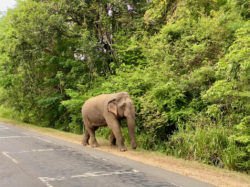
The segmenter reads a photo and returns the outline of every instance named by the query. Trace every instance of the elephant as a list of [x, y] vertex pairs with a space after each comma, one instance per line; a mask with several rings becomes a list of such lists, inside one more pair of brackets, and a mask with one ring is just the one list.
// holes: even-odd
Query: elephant
[[119, 151], [126, 151], [127, 149], [124, 144], [124, 140], [121, 132], [120, 125], [121, 120], [125, 118], [127, 122], [129, 133], [131, 140], [132, 148], [135, 149], [137, 147], [135, 135], [135, 109], [134, 104], [130, 96], [127, 92], [118, 92], [120, 93], [107, 94], [103, 94], [89, 99], [83, 104], [82, 109], [82, 116], [84, 124], [85, 129], [82, 142], [83, 146], [89, 145], [89, 138], [90, 140], [90, 144], [93, 148], [99, 146], [95, 137], [95, 132], [98, 128], [103, 126], [107, 126], [111, 129], [110, 142], [110, 146], [115, 146], [117, 140]]

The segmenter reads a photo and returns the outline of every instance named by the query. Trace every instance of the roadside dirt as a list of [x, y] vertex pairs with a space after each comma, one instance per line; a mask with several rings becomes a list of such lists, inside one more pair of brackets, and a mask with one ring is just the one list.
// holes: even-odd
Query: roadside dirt
[[[226, 187], [250, 187], [250, 176], [245, 174], [240, 173], [205, 165], [197, 162], [191, 161], [186, 161], [182, 159], [179, 159], [161, 154], [161, 153], [138, 150], [135, 151], [129, 148], [127, 152], [121, 152], [115, 147], [110, 148], [108, 141], [100, 138], [97, 138], [100, 145], [102, 145], [96, 149], [103, 151], [140, 162], [174, 172], [206, 182], [217, 186]], [[26, 124], [17, 122], [16, 121], [3, 119], [1, 118], [0, 120], [6, 123], [24, 128], [30, 130], [62, 139], [68, 141], [80, 144], [82, 136], [64, 132], [48, 128], [44, 128]]]

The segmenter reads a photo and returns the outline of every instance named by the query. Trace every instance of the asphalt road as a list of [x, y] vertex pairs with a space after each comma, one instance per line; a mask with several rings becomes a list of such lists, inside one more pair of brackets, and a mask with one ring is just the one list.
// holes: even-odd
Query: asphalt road
[[158, 168], [150, 166], [134, 161], [109, 154], [101, 151], [51, 137], [9, 125], [0, 122], [0, 187], [76, 187], [93, 187], [114, 187], [155, 186], [174, 187], [178, 186], [189, 187], [210, 187], [212, 185], [198, 181], [194, 179]]

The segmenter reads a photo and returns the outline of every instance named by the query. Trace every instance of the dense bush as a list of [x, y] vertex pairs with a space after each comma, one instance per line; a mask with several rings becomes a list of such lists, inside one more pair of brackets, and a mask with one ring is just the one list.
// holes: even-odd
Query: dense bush
[[[81, 105], [89, 98], [104, 93], [109, 93], [123, 91], [129, 92], [134, 100], [137, 114], [137, 121], [136, 133], [138, 145], [144, 149], [161, 151], [175, 156], [236, 170], [249, 172], [250, 166], [250, 133], [249, 129], [250, 93], [249, 79], [250, 65], [249, 49], [250, 45], [249, 28], [249, 1], [225, 0], [191, 0], [183, 1], [179, 0], [127, 1], [122, 3], [118, 0], [92, 1], [75, 0], [71, 1], [65, 0], [57, 1], [53, 0], [43, 1], [26, 0], [19, 2], [18, 7], [10, 11], [0, 19], [0, 115], [38, 124], [76, 133], [82, 133]], [[103, 128], [97, 131], [99, 135], [108, 138], [109, 129]], [[122, 129], [126, 142], [131, 143], [124, 123]]]

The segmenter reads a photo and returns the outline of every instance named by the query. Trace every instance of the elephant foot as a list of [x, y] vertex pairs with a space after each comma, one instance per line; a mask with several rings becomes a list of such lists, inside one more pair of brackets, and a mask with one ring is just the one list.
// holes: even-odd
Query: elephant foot
[[132, 149], [136, 149], [137, 146], [136, 143], [132, 143]]
[[85, 146], [89, 145], [88, 140], [89, 139], [84, 138], [82, 141], [82, 145]]
[[121, 150], [119, 151], [123, 152], [127, 151], [127, 148], [124, 146], [122, 146], [118, 148]]
[[110, 146], [112, 148], [116, 148], [118, 146], [115, 144], [111, 143]]
[[114, 141], [110, 141], [110, 146], [115, 146], [116, 144], [116, 140], [112, 140]]
[[100, 145], [96, 142], [95, 142], [91, 144], [91, 147], [94, 148], [99, 146]]
[[85, 146], [89, 145], [90, 144], [86, 142], [82, 142], [82, 145]]

